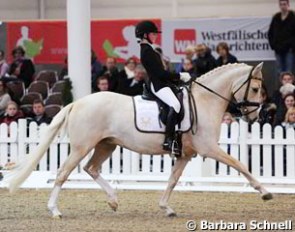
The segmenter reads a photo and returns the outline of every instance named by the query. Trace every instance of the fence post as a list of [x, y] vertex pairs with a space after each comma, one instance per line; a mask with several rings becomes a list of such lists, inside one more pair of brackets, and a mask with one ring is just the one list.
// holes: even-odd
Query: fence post
[[26, 146], [27, 128], [27, 123], [26, 119], [19, 119], [18, 122], [18, 160], [21, 160], [26, 154]]
[[240, 125], [240, 138], [239, 142], [240, 146], [240, 161], [248, 168], [249, 161], [248, 148], [248, 123], [242, 120], [241, 119], [239, 123]]

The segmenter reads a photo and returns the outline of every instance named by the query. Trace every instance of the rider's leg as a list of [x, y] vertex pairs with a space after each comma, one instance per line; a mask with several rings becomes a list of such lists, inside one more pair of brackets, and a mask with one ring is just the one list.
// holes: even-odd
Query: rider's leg
[[[176, 117], [177, 115], [180, 111], [181, 106], [177, 98], [173, 92], [169, 87], [165, 87], [156, 92], [154, 88], [153, 84], [151, 84], [151, 89], [154, 94], [166, 104], [170, 107], [168, 114], [166, 125], [165, 138], [163, 145], [163, 149], [166, 150], [171, 151], [175, 135], [175, 131]], [[175, 153], [180, 153], [180, 151], [176, 151], [174, 150]]]
[[[170, 107], [169, 110], [167, 117], [166, 128], [165, 133], [165, 137], [163, 145], [163, 149], [169, 151], [173, 150], [172, 149], [173, 142], [175, 137], [175, 130], [176, 118], [177, 114], [174, 109], [175, 108]], [[176, 152], [179, 153], [179, 151]]]

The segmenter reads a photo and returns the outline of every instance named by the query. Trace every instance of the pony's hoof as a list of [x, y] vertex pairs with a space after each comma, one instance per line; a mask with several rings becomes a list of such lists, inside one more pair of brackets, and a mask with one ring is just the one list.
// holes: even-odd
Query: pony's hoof
[[177, 214], [175, 212], [171, 212], [166, 215], [171, 218], [177, 217]]
[[59, 220], [62, 219], [62, 215], [60, 214], [56, 215], [54, 215], [51, 217], [55, 220]]
[[273, 195], [271, 193], [267, 193], [263, 195], [262, 194], [262, 199], [265, 201], [273, 199]]
[[114, 201], [108, 201], [108, 204], [112, 210], [116, 212], [118, 207], [118, 203]]

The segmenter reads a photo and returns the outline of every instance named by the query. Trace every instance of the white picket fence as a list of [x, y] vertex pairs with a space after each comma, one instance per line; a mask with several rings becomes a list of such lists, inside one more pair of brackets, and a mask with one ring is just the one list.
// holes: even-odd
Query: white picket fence
[[[253, 124], [249, 133], [247, 123], [233, 123], [230, 128], [225, 124], [221, 126], [220, 144], [221, 148], [246, 165], [254, 176], [267, 186], [272, 192], [295, 193], [295, 134], [293, 128], [285, 132], [282, 127], [277, 127], [273, 130], [267, 123], [261, 130], [259, 124]], [[102, 165], [102, 174], [115, 188], [124, 189], [136, 189], [161, 190], [165, 188], [174, 162], [168, 155], [158, 156], [160, 155], [139, 154], [123, 148], [117, 147], [112, 156]], [[213, 160], [197, 156], [190, 161], [184, 172], [176, 189], [194, 191], [237, 191], [250, 192], [254, 190], [248, 186], [246, 179], [235, 170]], [[12, 123], [9, 128], [6, 124], [0, 124], [0, 165], [4, 166], [7, 162], [17, 162], [34, 149], [38, 143], [46, 125], [38, 126], [34, 123], [30, 123], [28, 129], [26, 120], [19, 120], [19, 123]], [[24, 188], [47, 188], [52, 187], [58, 169], [67, 157], [70, 149], [67, 137], [63, 138], [57, 137], [51, 145], [49, 149], [40, 162], [38, 167], [23, 185]], [[73, 172], [64, 187], [69, 188], [99, 188], [83, 170], [83, 166], [91, 156], [91, 152]], [[5, 185], [0, 181], [0, 187]]]

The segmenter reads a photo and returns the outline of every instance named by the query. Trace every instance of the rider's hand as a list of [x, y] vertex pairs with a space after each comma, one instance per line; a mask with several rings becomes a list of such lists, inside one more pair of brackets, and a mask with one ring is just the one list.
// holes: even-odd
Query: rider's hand
[[180, 80], [186, 83], [186, 82], [190, 81], [192, 77], [191, 76], [188, 72], [181, 72], [179, 73], [180, 75]]

